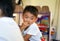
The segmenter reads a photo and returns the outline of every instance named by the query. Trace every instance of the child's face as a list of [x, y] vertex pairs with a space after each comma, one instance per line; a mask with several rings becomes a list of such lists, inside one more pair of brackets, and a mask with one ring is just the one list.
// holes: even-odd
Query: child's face
[[26, 12], [23, 16], [23, 20], [24, 22], [28, 22], [29, 25], [35, 22], [36, 22], [37, 19], [38, 18], [29, 12]]

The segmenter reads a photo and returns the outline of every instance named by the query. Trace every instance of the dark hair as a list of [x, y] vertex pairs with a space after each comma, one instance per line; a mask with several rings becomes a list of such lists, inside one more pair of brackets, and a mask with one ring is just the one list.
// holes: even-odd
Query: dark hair
[[17, 5], [21, 4], [22, 0], [19, 0]]
[[1, 14], [7, 17], [12, 17], [13, 15], [14, 10], [15, 8], [13, 3], [15, 3], [11, 0], [0, 0], [0, 9], [2, 10], [3, 14]]
[[26, 6], [23, 12], [23, 14], [24, 16], [24, 13], [29, 12], [35, 16], [37, 17], [38, 13], [38, 9], [34, 6]]

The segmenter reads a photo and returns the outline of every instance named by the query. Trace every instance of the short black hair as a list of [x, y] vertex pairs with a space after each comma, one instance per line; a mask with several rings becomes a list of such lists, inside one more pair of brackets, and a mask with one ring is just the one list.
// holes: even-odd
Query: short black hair
[[13, 17], [13, 13], [15, 8], [13, 2], [14, 4], [13, 0], [0, 0], [0, 8], [2, 11], [4, 16], [9, 17]]
[[38, 15], [38, 9], [34, 6], [26, 6], [24, 10], [23, 11], [23, 16], [24, 14], [24, 13], [29, 12], [35, 16], [36, 18]]

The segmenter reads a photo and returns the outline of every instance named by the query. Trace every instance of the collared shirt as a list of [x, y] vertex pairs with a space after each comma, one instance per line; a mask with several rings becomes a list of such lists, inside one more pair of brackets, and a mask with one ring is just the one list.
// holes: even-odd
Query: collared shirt
[[24, 36], [25, 35], [28, 34], [32, 36], [28, 39], [31, 41], [41, 41], [42, 34], [39, 29], [36, 23], [31, 24], [25, 31], [23, 31]]

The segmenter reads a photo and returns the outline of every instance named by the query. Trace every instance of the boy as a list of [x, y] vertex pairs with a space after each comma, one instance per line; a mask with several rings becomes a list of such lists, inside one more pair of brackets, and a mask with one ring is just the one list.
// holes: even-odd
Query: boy
[[42, 34], [41, 33], [36, 23], [35, 22], [37, 21], [38, 11], [34, 6], [26, 6], [23, 12], [23, 23], [21, 27], [21, 31], [24, 30], [23, 32], [24, 36], [24, 40], [27, 41], [41, 41]]

